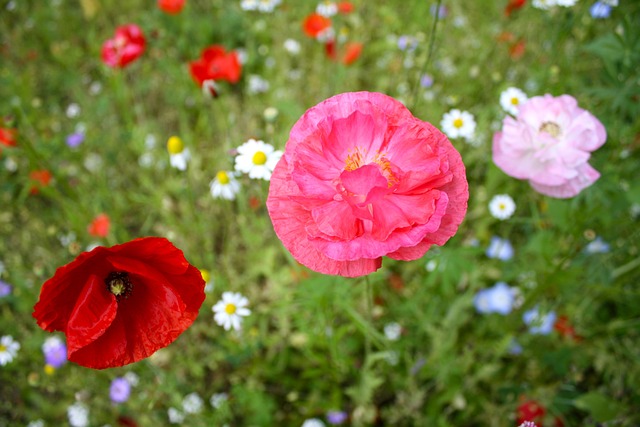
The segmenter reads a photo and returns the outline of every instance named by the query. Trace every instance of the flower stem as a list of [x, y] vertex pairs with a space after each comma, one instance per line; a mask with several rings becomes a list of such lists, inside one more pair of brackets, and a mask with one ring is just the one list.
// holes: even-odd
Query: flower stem
[[414, 85], [413, 96], [413, 101], [412, 110], [418, 105], [420, 85], [421, 78], [427, 71], [433, 55], [435, 38], [436, 34], [437, 25], [439, 21], [440, 17], [440, 9], [442, 0], [437, 0], [434, 16], [433, 22], [430, 35], [428, 52], [427, 57], [417, 77]]

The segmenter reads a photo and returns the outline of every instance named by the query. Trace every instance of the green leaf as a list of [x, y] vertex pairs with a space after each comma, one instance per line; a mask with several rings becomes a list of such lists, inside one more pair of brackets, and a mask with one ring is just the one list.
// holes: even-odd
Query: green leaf
[[620, 405], [612, 399], [598, 392], [591, 392], [581, 396], [574, 400], [574, 405], [578, 408], [587, 412], [589, 412], [596, 422], [604, 422], [612, 419], [622, 411], [621, 405]]

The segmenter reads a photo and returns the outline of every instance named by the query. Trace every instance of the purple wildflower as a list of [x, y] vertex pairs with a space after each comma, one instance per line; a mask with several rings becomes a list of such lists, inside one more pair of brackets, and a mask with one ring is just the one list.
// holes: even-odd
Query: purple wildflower
[[120, 377], [116, 377], [112, 382], [110, 386], [110, 398], [113, 403], [122, 403], [127, 401], [130, 395], [131, 387], [129, 383], [126, 378]]
[[334, 425], [338, 425], [342, 424], [347, 420], [348, 416], [348, 414], [344, 411], [328, 411], [327, 414], [327, 419], [330, 424]]
[[8, 295], [12, 292], [12, 286], [5, 282], [1, 280], [0, 281], [0, 298], [4, 297]]
[[85, 136], [84, 133], [78, 132], [77, 132], [67, 136], [66, 140], [66, 144], [71, 148], [75, 148], [79, 146], [84, 140]]
[[57, 369], [64, 365], [67, 361], [67, 349], [66, 344], [59, 338], [55, 336], [46, 339], [42, 346], [42, 350], [44, 355], [46, 365], [50, 366]]

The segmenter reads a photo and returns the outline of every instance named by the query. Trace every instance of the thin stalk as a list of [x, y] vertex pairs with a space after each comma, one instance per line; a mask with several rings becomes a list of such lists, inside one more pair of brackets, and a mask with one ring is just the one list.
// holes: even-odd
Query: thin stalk
[[418, 104], [419, 99], [418, 94], [420, 87], [421, 76], [425, 74], [430, 64], [433, 55], [435, 38], [436, 34], [437, 25], [439, 21], [440, 17], [440, 9], [442, 0], [438, 0], [436, 6], [433, 22], [430, 35], [429, 46], [426, 60], [422, 67], [414, 85], [413, 94], [413, 110]]

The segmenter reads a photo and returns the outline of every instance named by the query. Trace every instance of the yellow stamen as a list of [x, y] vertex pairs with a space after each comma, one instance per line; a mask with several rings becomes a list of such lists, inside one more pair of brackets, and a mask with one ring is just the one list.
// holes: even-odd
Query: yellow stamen
[[230, 315], [235, 313], [237, 309], [235, 305], [230, 303], [228, 303], [225, 308], [225, 312]]
[[511, 99], [511, 104], [514, 105], [518, 105], [519, 103], [519, 102], [518, 98], [514, 97], [512, 98]]
[[111, 293], [112, 293], [116, 296], [120, 295], [124, 292], [125, 288], [125, 284], [123, 280], [119, 278], [117, 278], [112, 280], [109, 284]]
[[378, 165], [383, 176], [387, 179], [389, 187], [393, 186], [398, 180], [394, 175], [391, 168], [391, 163], [384, 154], [378, 153], [375, 156], [371, 161], [367, 162], [366, 158], [362, 155], [359, 147], [356, 147], [354, 151], [349, 154], [345, 160], [345, 171], [353, 171], [367, 164], [374, 163]]
[[184, 144], [180, 137], [174, 136], [173, 136], [168, 139], [167, 144], [167, 149], [170, 154], [177, 154], [181, 153], [184, 149]]
[[0, 353], [3, 352], [5, 352], [7, 349], [8, 348], [4, 345], [0, 344]]
[[555, 138], [559, 136], [561, 132], [561, 129], [559, 125], [553, 122], [544, 122], [541, 126], [539, 130], [539, 132], [545, 132]]
[[453, 121], [453, 126], [457, 128], [461, 128], [463, 125], [463, 120], [460, 118], [458, 118]]
[[252, 161], [255, 165], [264, 165], [267, 161], [267, 157], [265, 153], [261, 151], [257, 151], [253, 156]]
[[500, 210], [505, 210], [506, 206], [504, 203], [500, 203], [498, 206]]
[[220, 171], [216, 174], [216, 178], [219, 183], [223, 185], [229, 184], [230, 180], [226, 172], [224, 171]]

